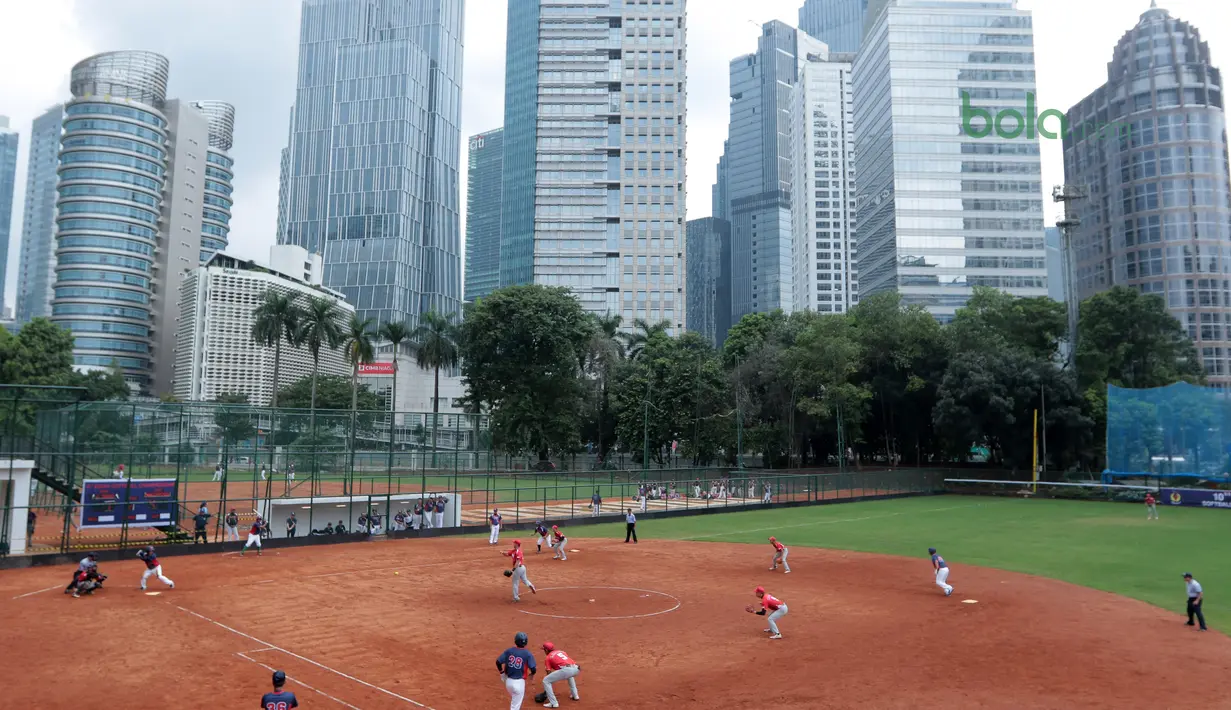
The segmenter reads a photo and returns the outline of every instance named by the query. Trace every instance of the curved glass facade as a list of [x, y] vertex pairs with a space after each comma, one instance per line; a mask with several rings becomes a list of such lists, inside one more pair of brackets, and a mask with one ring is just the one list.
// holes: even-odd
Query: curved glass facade
[[219, 101], [197, 101], [190, 104], [206, 117], [209, 127], [209, 141], [206, 159], [206, 173], [203, 216], [201, 243], [199, 258], [203, 266], [216, 252], [227, 249], [232, 203], [233, 161], [228, 153], [233, 143], [235, 109], [231, 104]]
[[168, 157], [167, 119], [163, 113], [168, 64], [165, 58], [150, 52], [113, 52], [89, 58], [73, 67], [71, 83], [74, 97], [65, 108], [64, 132], [61, 139], [56, 222], [57, 260], [52, 319], [75, 334], [74, 360], [77, 366], [96, 367], [118, 363], [131, 383], [146, 388], [152, 368], [150, 334], [152, 283]]
[[1081, 300], [1118, 284], [1164, 297], [1170, 312], [1184, 325], [1197, 348], [1212, 386], [1231, 389], [1231, 188], [1228, 181], [1228, 148], [1221, 72], [1211, 64], [1210, 50], [1196, 28], [1153, 6], [1118, 42], [1108, 67], [1108, 82], [1070, 109], [1064, 143], [1066, 182], [1090, 186], [1090, 199], [1074, 203], [1082, 224], [1072, 231], [1076, 293]]

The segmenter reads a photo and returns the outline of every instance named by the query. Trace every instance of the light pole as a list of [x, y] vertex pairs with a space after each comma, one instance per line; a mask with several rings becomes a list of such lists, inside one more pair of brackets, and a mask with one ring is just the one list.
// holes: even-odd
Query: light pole
[[1064, 203], [1064, 214], [1056, 223], [1061, 232], [1064, 259], [1067, 321], [1067, 330], [1069, 345], [1066, 360], [1067, 367], [1074, 368], [1077, 346], [1077, 338], [1079, 301], [1076, 290], [1075, 269], [1076, 254], [1072, 242], [1072, 230], [1082, 223], [1073, 209], [1072, 203], [1078, 200], [1088, 198], [1089, 190], [1086, 185], [1072, 185], [1066, 184], [1053, 187], [1053, 201]]

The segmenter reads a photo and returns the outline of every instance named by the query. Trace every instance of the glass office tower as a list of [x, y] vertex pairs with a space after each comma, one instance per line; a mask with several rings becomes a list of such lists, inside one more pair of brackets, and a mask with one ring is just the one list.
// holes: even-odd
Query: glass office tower
[[589, 312], [622, 314], [626, 327], [639, 318], [668, 321], [673, 332], [685, 326], [684, 247], [685, 1], [677, 0], [638, 4], [621, 0], [529, 0], [510, 4], [506, 67], [504, 187], [501, 256], [501, 284], [530, 283], [569, 287]]
[[995, 129], [973, 113], [968, 132], [963, 116], [977, 110], [995, 117], [1008, 110], [1023, 116], [1036, 109], [1032, 17], [1012, 0], [890, 0], [875, 21], [854, 64], [858, 232], [857, 243], [860, 299], [884, 290], [898, 290], [906, 303], [923, 305], [942, 322], [966, 302], [976, 285], [992, 286], [1020, 296], [1047, 296], [1047, 279], [1039, 141], [1037, 135], [1015, 134], [1011, 117], [999, 122], [1005, 130]]
[[1220, 71], [1212, 65], [1209, 47], [1194, 26], [1171, 16], [1166, 10], [1152, 6], [1116, 45], [1108, 70], [1108, 81], [1070, 109], [1064, 147], [1066, 182], [1089, 186], [1089, 199], [1073, 203], [1081, 224], [1072, 233], [1077, 297], [1084, 299], [1118, 284], [1165, 297], [1170, 312], [1184, 325], [1197, 346], [1211, 385], [1231, 388], [1231, 232], [1231, 190], [1229, 186], [1224, 91]]
[[17, 156], [19, 141], [19, 134], [9, 129], [9, 119], [5, 116], [0, 116], [0, 315], [4, 312], [8, 251], [9, 247], [12, 211], [16, 179]]
[[17, 302], [15, 315], [17, 323], [26, 323], [35, 317], [50, 317], [55, 264], [55, 210], [58, 160], [64, 112], [64, 105], [56, 105], [35, 119], [32, 125], [27, 169], [21, 252], [18, 274]]
[[280, 198], [278, 242], [298, 245], [324, 256], [324, 285], [344, 293], [361, 318], [417, 324], [419, 315], [427, 311], [458, 312], [461, 294], [459, 189], [463, 0], [303, 0], [301, 20], [299, 74]]
[[730, 223], [720, 218], [709, 217], [686, 221], [687, 239], [687, 315], [688, 329], [702, 335], [717, 348], [721, 347], [730, 328], [730, 274], [731, 268]]
[[855, 53], [860, 49], [869, 4], [868, 0], [805, 0], [799, 11], [799, 29], [825, 43], [832, 53]]
[[468, 166], [465, 281], [465, 300], [470, 301], [487, 295], [500, 286], [500, 241], [501, 229], [503, 156], [504, 152], [503, 129], [495, 129], [471, 137], [468, 143], [469, 153]]
[[791, 200], [790, 119], [792, 88], [798, 78], [800, 62], [827, 52], [825, 44], [780, 21], [764, 24], [756, 52], [730, 61], [730, 124], [724, 164], [720, 164], [720, 184], [725, 183], [726, 202], [722, 210], [732, 224], [732, 324], [748, 313], [793, 310], [793, 258]]

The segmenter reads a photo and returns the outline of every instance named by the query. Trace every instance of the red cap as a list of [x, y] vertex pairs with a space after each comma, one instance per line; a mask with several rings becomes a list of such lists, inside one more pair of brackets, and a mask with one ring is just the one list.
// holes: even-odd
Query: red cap
[[776, 542], [776, 537], [772, 536], [770, 536], [769, 539], [769, 541], [774, 542]]
[[513, 540], [513, 545], [516, 547], [520, 547], [522, 543], [521, 542], [521, 541], [517, 539]]
[[547, 653], [552, 653], [555, 649], [554, 644], [549, 641], [542, 643], [542, 650]]
[[754, 590], [754, 594], [763, 594], [765, 591], [763, 587], [759, 586]]
[[552, 528], [554, 530], [558, 530], [558, 526], [557, 525], [553, 525]]

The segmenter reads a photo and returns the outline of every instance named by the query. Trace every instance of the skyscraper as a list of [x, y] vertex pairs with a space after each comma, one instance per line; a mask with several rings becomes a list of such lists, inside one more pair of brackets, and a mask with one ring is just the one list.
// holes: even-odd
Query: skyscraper
[[208, 122], [208, 143], [204, 183], [204, 202], [201, 235], [200, 264], [205, 265], [214, 253], [227, 248], [232, 204], [233, 160], [228, 153], [233, 143], [235, 108], [230, 104], [218, 101], [195, 101], [192, 106], [205, 116]]
[[860, 48], [869, 5], [868, 0], [805, 0], [799, 11], [799, 29], [826, 44], [832, 53], [856, 53]]
[[1083, 299], [1120, 283], [1164, 297], [1171, 313], [1184, 325], [1202, 357], [1211, 385], [1231, 388], [1231, 282], [1225, 279], [1231, 267], [1231, 189], [1228, 178], [1226, 123], [1221, 72], [1212, 65], [1209, 47], [1195, 27], [1152, 5], [1116, 45], [1108, 70], [1108, 81], [1068, 111], [1064, 150], [1066, 182], [1090, 187], [1089, 199], [1073, 203], [1082, 224], [1071, 232], [1077, 297]]
[[702, 335], [716, 347], [721, 347], [730, 328], [730, 272], [731, 268], [730, 223], [720, 218], [709, 217], [686, 221], [687, 263], [686, 285], [687, 302], [686, 306], [688, 329]]
[[469, 150], [468, 166], [465, 283], [465, 300], [470, 301], [487, 295], [500, 286], [500, 243], [501, 227], [503, 158], [504, 150], [503, 129], [497, 129], [470, 137], [468, 144]]
[[57, 262], [51, 318], [75, 336], [74, 365], [87, 370], [118, 365], [129, 383], [142, 394], [170, 393], [174, 372], [175, 323], [179, 314], [178, 295], [184, 275], [199, 264], [207, 182], [207, 155], [210, 133], [208, 118], [187, 102], [165, 99], [170, 64], [165, 57], [151, 52], [126, 51], [97, 54], [73, 66], [70, 85], [73, 97], [66, 107], [59, 156], [56, 224]]
[[599, 0], [580, 5], [574, 0], [528, 0], [509, 4], [504, 135], [505, 147], [501, 257], [501, 284], [532, 283], [570, 287], [588, 312], [622, 314], [627, 327], [635, 318], [669, 321], [673, 332], [685, 322], [684, 254], [685, 44], [685, 0], [636, 4], [613, 0]]
[[1063, 246], [1059, 228], [1055, 227], [1045, 228], [1046, 260], [1048, 279], [1048, 296], [1058, 302], [1067, 302], [1067, 287], [1065, 271], [1067, 258]]
[[18, 323], [26, 323], [35, 317], [50, 317], [55, 265], [55, 213], [58, 158], [64, 113], [64, 105], [55, 105], [33, 121], [30, 139], [23, 221], [21, 252], [18, 271], [17, 303], [15, 316]]
[[343, 293], [361, 318], [415, 323], [426, 311], [458, 312], [461, 295], [459, 187], [463, 0], [303, 0], [301, 20], [299, 72], [280, 201], [278, 242], [297, 245], [324, 256], [324, 285]]
[[5, 116], [0, 116], [0, 313], [4, 313], [8, 253], [12, 220], [12, 209], [14, 196], [19, 136], [17, 132], [9, 130], [9, 119]]
[[724, 210], [732, 224], [732, 323], [737, 322], [744, 314], [780, 309], [789, 312], [793, 309], [793, 257], [791, 207], [790, 115], [792, 88], [798, 78], [799, 64], [810, 56], [819, 57], [828, 50], [823, 43], [784, 23], [774, 20], [764, 25], [756, 53], [738, 57], [730, 62], [730, 120], [725, 165], [727, 204]]
[[849, 311], [857, 299], [855, 272], [855, 219], [854, 122], [851, 71], [854, 54], [823, 54], [802, 63], [790, 113], [792, 123], [790, 151], [793, 174], [792, 214], [794, 309], [829, 313]]
[[1013, 132], [1011, 118], [998, 122], [1003, 131], [970, 114], [985, 111], [989, 117], [1008, 111], [1024, 116], [1036, 106], [1032, 17], [1012, 0], [891, 0], [875, 21], [854, 64], [858, 230], [859, 298], [884, 290], [898, 290], [906, 303], [923, 305], [941, 321], [949, 320], [977, 285], [996, 287], [1018, 296], [1047, 295], [1039, 138]]

